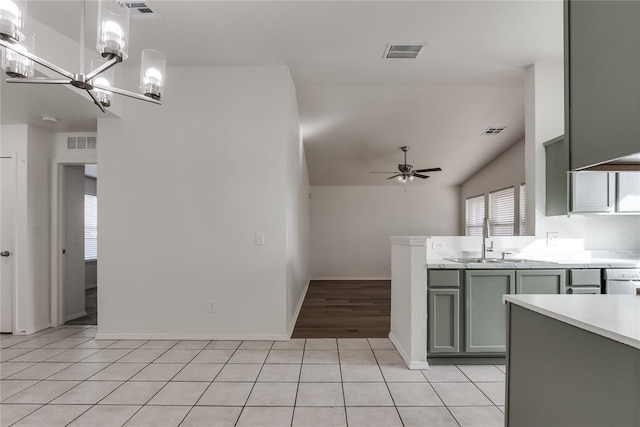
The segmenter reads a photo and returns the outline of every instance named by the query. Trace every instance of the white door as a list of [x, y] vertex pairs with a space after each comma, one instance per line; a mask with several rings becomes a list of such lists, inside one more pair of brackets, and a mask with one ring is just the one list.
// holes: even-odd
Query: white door
[[13, 332], [13, 292], [14, 270], [14, 211], [16, 179], [15, 170], [15, 158], [11, 157], [2, 157], [0, 167], [1, 178], [0, 185], [0, 202], [1, 206], [0, 213], [0, 321], [0, 332]]

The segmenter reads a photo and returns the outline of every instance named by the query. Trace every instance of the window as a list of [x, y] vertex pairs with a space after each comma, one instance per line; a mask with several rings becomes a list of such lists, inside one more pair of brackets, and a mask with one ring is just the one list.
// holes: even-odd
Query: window
[[97, 260], [97, 197], [93, 195], [85, 194], [84, 201], [84, 229], [85, 251], [85, 261], [90, 260]]
[[489, 193], [489, 217], [491, 234], [495, 236], [513, 236], [514, 234], [515, 203], [514, 196], [514, 187], [510, 187], [505, 189]]
[[519, 235], [522, 236], [526, 235], [526, 196], [525, 185], [524, 183], [520, 185], [519, 202]]
[[485, 195], [480, 195], [466, 199], [466, 236], [482, 236], [483, 221], [485, 214]]

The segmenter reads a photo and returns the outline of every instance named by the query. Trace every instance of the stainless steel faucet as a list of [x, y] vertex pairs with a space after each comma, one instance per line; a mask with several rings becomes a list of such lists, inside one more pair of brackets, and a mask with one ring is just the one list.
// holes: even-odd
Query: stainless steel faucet
[[490, 247], [486, 247], [486, 240], [491, 237], [490, 236], [490, 224], [489, 220], [486, 216], [483, 220], [483, 228], [482, 247], [482, 251], [481, 258], [483, 261], [487, 259], [487, 255], [486, 257], [488, 251], [493, 251], [493, 240], [491, 243]]

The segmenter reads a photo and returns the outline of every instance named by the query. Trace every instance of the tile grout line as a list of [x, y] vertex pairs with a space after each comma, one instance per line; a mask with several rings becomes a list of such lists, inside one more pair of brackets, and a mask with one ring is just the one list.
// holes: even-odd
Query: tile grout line
[[[237, 425], [247, 405], [249, 398], [250, 398], [256, 383], [264, 367], [264, 361], [257, 375], [245, 402], [235, 423], [234, 426], [238, 426]], [[269, 347], [269, 352], [267, 352], [267, 358], [273, 346], [275, 341], [272, 341], [270, 348]], [[242, 341], [242, 342], [236, 351], [237, 352], [240, 347], [245, 341]], [[229, 358], [230, 361], [233, 356], [233, 355]], [[229, 364], [229, 360], [225, 365]], [[265, 360], [266, 362], [266, 357]], [[292, 416], [293, 418], [293, 413]]]

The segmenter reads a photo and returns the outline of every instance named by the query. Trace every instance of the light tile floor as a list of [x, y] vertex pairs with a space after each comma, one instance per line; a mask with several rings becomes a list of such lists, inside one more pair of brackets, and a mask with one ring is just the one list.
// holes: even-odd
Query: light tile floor
[[96, 327], [65, 326], [25, 336], [0, 335], [0, 426], [36, 426], [40, 427], [71, 426], [343, 426], [476, 426], [487, 427], [504, 425], [504, 365], [482, 365], [434, 366], [424, 371], [407, 370], [389, 339], [293, 339], [287, 342], [257, 341], [130, 341], [95, 340]]

